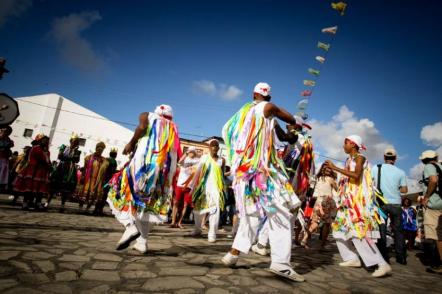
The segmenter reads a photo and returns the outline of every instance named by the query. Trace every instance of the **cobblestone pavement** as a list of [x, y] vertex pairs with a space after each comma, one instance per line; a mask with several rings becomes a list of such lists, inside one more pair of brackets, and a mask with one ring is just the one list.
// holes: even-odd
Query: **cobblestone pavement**
[[441, 276], [427, 273], [414, 252], [410, 254], [408, 267], [392, 263], [394, 273], [390, 277], [378, 279], [372, 278], [366, 269], [350, 269], [338, 267], [339, 258], [335, 245], [329, 245], [325, 251], [294, 248], [292, 262], [299, 273], [305, 275], [307, 281], [303, 283], [289, 282], [266, 271], [270, 258], [251, 254], [241, 257], [237, 268], [227, 268], [219, 261], [233, 242], [222, 233], [216, 243], [210, 244], [203, 238], [194, 238], [187, 236], [191, 231], [190, 225], [181, 230], [171, 229], [166, 226], [156, 226], [150, 238], [148, 255], [142, 255], [133, 250], [118, 252], [114, 250], [116, 242], [120, 238], [123, 228], [113, 217], [97, 217], [80, 214], [73, 205], [63, 214], [58, 213], [56, 207], [46, 212], [26, 212], [7, 204], [7, 197], [3, 195], [0, 199], [0, 293], [132, 293], [145, 292], [168, 293], [375, 293], [441, 293], [442, 285]]

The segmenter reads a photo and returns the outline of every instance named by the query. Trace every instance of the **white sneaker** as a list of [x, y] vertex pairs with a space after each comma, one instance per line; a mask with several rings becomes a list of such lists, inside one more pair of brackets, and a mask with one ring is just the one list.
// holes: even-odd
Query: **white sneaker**
[[262, 247], [258, 246], [258, 242], [257, 244], [254, 244], [251, 248], [251, 250], [255, 253], [259, 255], [266, 256], [269, 254], [268, 250], [264, 246]]
[[215, 243], [216, 242], [216, 238], [214, 238], [208, 237], [208, 242], [211, 243]]
[[232, 266], [236, 265], [237, 262], [239, 257], [235, 255], [233, 255], [229, 252], [220, 260], [227, 266]]
[[132, 247], [132, 249], [136, 250], [143, 254], [147, 253], [147, 243], [145, 242], [136, 242]]
[[351, 260], [339, 263], [339, 266], [346, 267], [354, 267], [358, 268], [361, 267], [361, 263], [359, 259], [355, 260]]
[[127, 226], [125, 231], [122, 236], [120, 240], [118, 241], [116, 250], [122, 250], [127, 248], [133, 240], [137, 239], [140, 235], [140, 234], [135, 225], [136, 224], [132, 224], [128, 226]]
[[391, 273], [392, 271], [392, 270], [391, 266], [387, 263], [385, 264], [380, 266], [372, 273], [372, 277], [376, 277], [376, 278], [385, 276]]
[[269, 269], [269, 271], [275, 274], [280, 276], [291, 280], [297, 282], [304, 282], [305, 278], [301, 275], [297, 273], [294, 270], [291, 266], [283, 264], [273, 263], [272, 263]]

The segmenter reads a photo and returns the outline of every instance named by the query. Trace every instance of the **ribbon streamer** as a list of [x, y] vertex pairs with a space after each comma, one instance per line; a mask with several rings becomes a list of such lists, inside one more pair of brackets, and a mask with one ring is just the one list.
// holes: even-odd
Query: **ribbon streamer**
[[322, 42], [318, 42], [317, 47], [326, 51], [328, 51], [330, 48], [330, 44], [327, 44]]
[[320, 75], [320, 71], [315, 69], [309, 68], [308, 71], [309, 73], [317, 77], [318, 76]]
[[314, 87], [316, 84], [316, 82], [312, 80], [304, 80], [303, 83], [305, 86], [309, 86]]
[[305, 90], [301, 92], [301, 96], [306, 97], [310, 96], [312, 95], [312, 91], [310, 90]]
[[332, 9], [337, 10], [340, 14], [342, 16], [344, 15], [347, 5], [346, 3], [341, 1], [342, 2], [332, 3], [331, 4]]
[[325, 33], [335, 35], [337, 31], [338, 27], [339, 26], [334, 26], [332, 27], [328, 27], [321, 30], [322, 33]]

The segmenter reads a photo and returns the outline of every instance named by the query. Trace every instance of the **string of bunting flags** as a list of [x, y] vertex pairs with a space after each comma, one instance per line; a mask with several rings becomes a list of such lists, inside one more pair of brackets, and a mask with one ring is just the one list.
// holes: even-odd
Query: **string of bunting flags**
[[[330, 27], [326, 27], [321, 30], [322, 33], [330, 37], [327, 42], [318, 41], [317, 46], [322, 52], [321, 54], [316, 56], [315, 59], [318, 63], [318, 66], [312, 67], [307, 70], [311, 77], [303, 80], [303, 85], [308, 88], [304, 90], [300, 93], [301, 98], [297, 105], [297, 111], [296, 115], [306, 120], [308, 119], [307, 108], [308, 108], [309, 100], [313, 93], [313, 89], [317, 86], [317, 82], [321, 72], [322, 68], [326, 61], [329, 50], [331, 49], [334, 38], [337, 33], [338, 29], [338, 25]], [[336, 3], [331, 3], [331, 8], [335, 10], [342, 16], [344, 15], [347, 7], [347, 3], [341, 1]]]

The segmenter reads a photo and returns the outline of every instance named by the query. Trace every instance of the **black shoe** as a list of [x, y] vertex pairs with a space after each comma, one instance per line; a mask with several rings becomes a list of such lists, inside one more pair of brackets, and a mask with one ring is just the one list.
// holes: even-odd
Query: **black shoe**
[[403, 265], [407, 265], [407, 262], [405, 257], [396, 257], [396, 262]]

